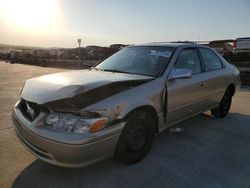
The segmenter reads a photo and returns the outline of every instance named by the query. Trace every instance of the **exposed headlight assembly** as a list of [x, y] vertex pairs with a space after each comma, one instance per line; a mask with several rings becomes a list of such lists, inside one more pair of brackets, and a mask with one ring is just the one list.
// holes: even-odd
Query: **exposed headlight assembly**
[[107, 120], [107, 118], [100, 117], [88, 118], [84, 118], [70, 114], [58, 113], [50, 113], [45, 119], [45, 125], [51, 128], [56, 129], [57, 129], [69, 132], [82, 133], [91, 133], [96, 132], [101, 130], [105, 127]]

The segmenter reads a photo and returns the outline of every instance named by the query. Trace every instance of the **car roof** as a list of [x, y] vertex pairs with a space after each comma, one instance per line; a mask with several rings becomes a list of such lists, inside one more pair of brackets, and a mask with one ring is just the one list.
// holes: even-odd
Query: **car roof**
[[172, 42], [174, 43], [170, 42], [153, 42], [151, 43], [140, 44], [130, 46], [132, 47], [136, 46], [134, 47], [153, 46], [168, 47], [172, 47], [187, 46], [193, 46], [195, 47], [200, 46], [202, 45], [198, 45], [194, 43], [188, 42]]

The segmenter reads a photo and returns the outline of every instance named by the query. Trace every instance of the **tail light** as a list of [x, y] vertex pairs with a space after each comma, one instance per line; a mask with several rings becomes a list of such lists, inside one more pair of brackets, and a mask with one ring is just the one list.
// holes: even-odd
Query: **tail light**
[[233, 44], [233, 48], [236, 48], [236, 41], [234, 41]]

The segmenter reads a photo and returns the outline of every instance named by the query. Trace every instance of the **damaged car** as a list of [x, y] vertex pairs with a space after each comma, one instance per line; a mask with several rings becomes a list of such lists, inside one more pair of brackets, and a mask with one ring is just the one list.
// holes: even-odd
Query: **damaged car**
[[215, 117], [225, 117], [229, 111], [233, 96], [240, 86], [239, 70], [230, 64], [215, 51], [209, 47], [187, 43], [151, 43], [147, 44], [128, 46], [96, 65], [89, 69], [64, 72], [37, 77], [26, 81], [20, 95], [20, 100], [16, 103], [12, 115], [15, 133], [19, 139], [29, 151], [42, 160], [51, 164], [68, 167], [81, 167], [105, 159], [112, 156], [126, 163], [134, 163], [144, 158], [151, 148], [156, 134], [168, 128], [181, 121], [200, 113], [210, 110]]

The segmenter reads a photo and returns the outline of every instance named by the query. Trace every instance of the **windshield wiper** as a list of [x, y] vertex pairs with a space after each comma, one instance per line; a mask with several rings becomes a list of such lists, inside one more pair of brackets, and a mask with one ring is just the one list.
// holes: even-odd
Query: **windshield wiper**
[[102, 70], [96, 67], [90, 67], [89, 70], [93, 70], [91, 69], [98, 70]]
[[91, 69], [94, 69], [100, 71], [104, 71], [116, 73], [123, 73], [130, 74], [141, 75], [145, 76], [156, 77], [155, 75], [144, 74], [131, 72], [123, 71], [115, 69], [102, 69], [95, 67], [91, 67]]
[[119, 73], [125, 73], [132, 74], [132, 73], [124, 71], [113, 69], [100, 69], [100, 70], [109, 72], [113, 72], [114, 74], [114, 72]]
[[124, 71], [122, 71], [114, 69], [102, 69], [95, 67], [91, 67], [90, 70], [95, 69], [93, 70], [104, 71], [111, 72], [115, 73], [113, 72], [120, 73], [128, 73], [132, 74], [132, 73]]

